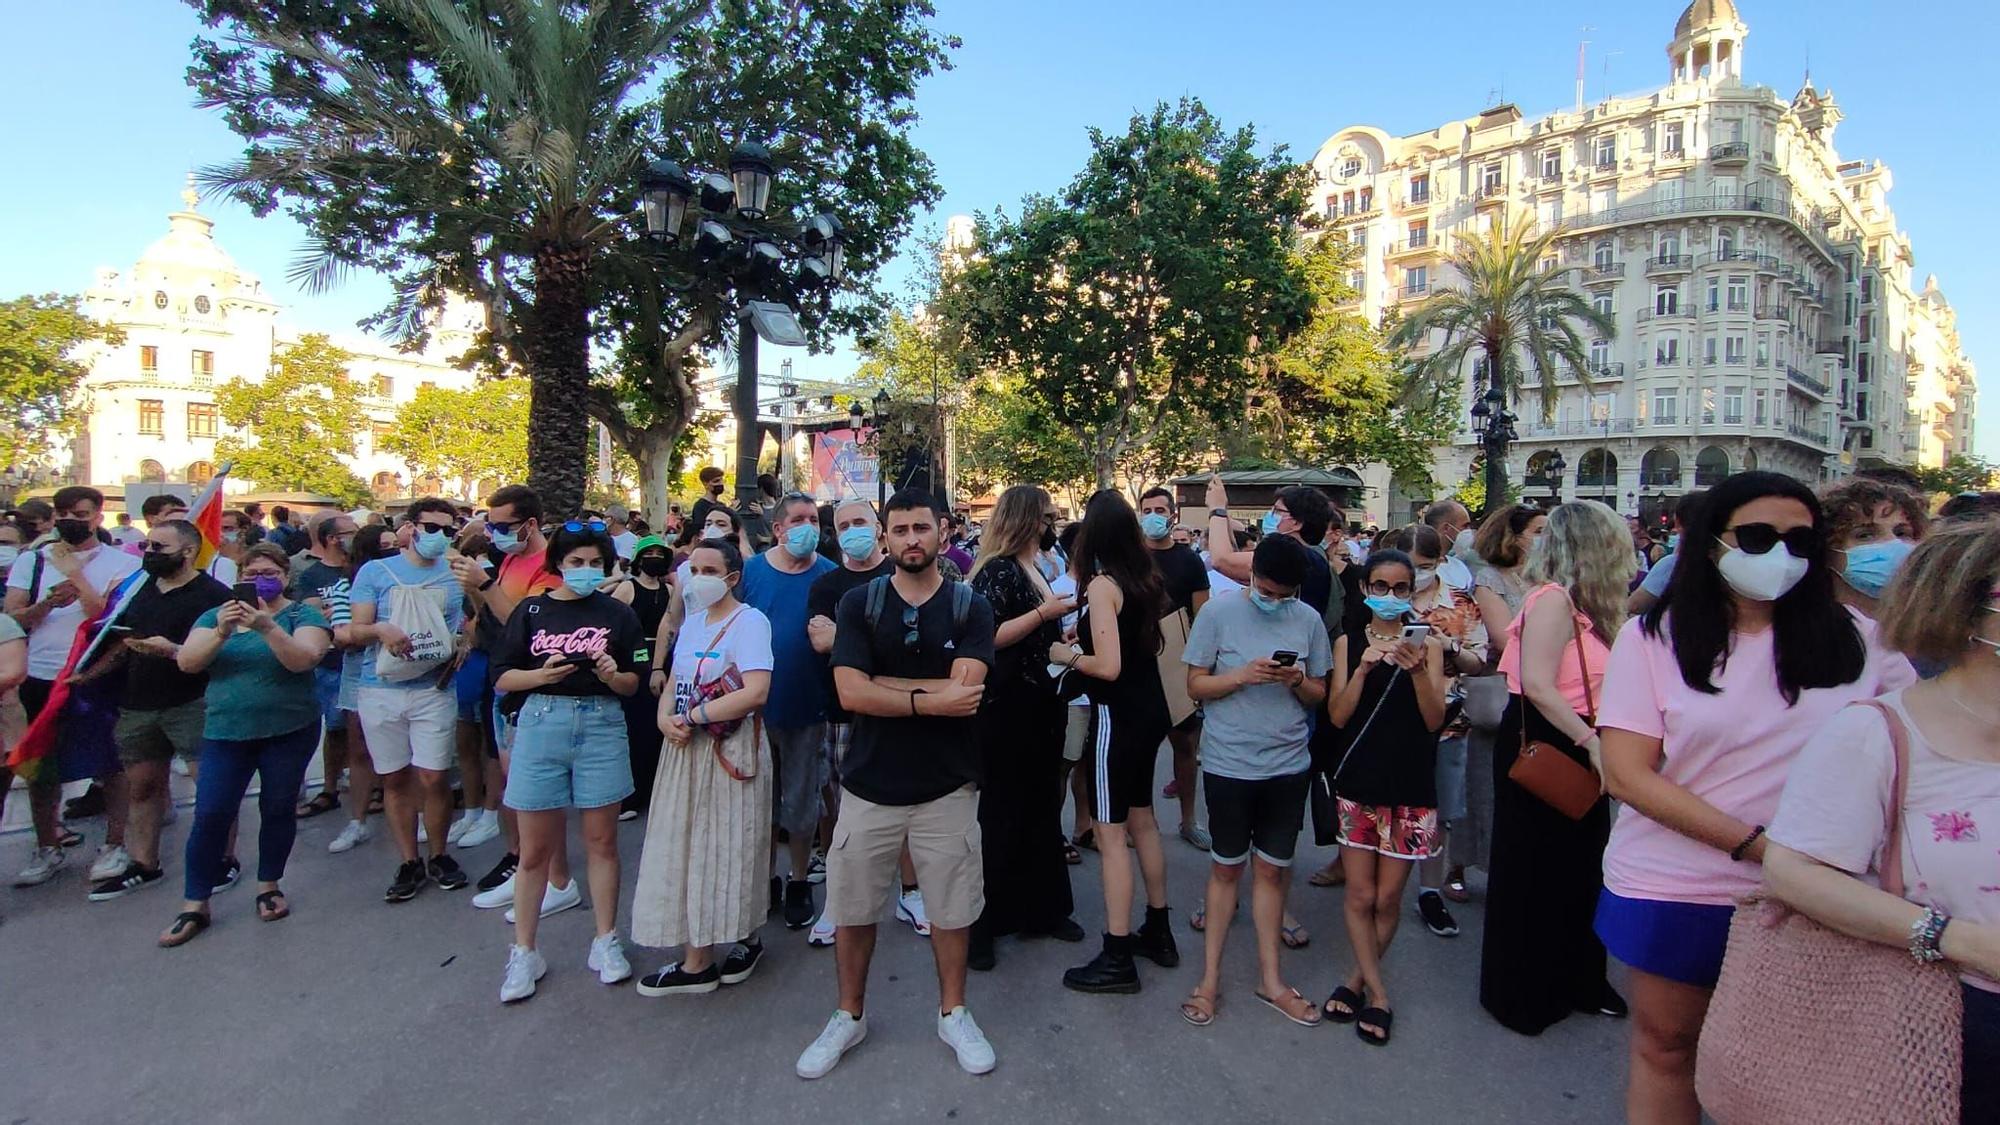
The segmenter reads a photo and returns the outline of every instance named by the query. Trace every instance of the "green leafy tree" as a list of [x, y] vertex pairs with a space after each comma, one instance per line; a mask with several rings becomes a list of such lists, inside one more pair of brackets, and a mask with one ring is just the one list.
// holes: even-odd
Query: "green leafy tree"
[[479, 481], [491, 479], [509, 483], [523, 480], [528, 472], [527, 449], [531, 394], [528, 380], [519, 377], [492, 381], [463, 390], [428, 385], [419, 388], [412, 400], [399, 409], [391, 429], [377, 441], [378, 450], [403, 458], [413, 478], [432, 475], [458, 484], [461, 495], [472, 496]]
[[955, 432], [956, 471], [961, 490], [971, 495], [999, 491], [1015, 483], [1030, 483], [1073, 491], [1091, 484], [1095, 472], [1087, 454], [1070, 429], [1049, 415], [1042, 401], [1023, 392], [1024, 375], [998, 373], [980, 377], [951, 421]]
[[1994, 487], [1996, 475], [2000, 475], [2000, 470], [1979, 456], [1967, 454], [1952, 454], [1941, 467], [1917, 467], [1912, 470], [1927, 493], [1955, 494], [1990, 490]]
[[125, 342], [122, 330], [97, 322], [83, 313], [77, 297], [55, 294], [21, 296], [0, 303], [0, 465], [16, 466], [47, 451], [50, 437], [71, 431], [83, 405], [78, 392], [90, 368], [83, 354], [93, 344], [116, 346]]
[[1252, 130], [1227, 131], [1198, 101], [1186, 100], [1134, 117], [1121, 135], [1091, 130], [1091, 156], [1062, 195], [1027, 197], [1019, 217], [980, 216], [971, 255], [947, 277], [945, 308], [984, 365], [1018, 377], [1018, 390], [1085, 450], [1099, 486], [1112, 486], [1122, 460], [1157, 440], [1180, 416], [1224, 422], [1238, 413], [1254, 377], [1252, 358], [1304, 325], [1310, 299], [1292, 252], [1295, 225], [1303, 211], [1308, 174], [1279, 150], [1260, 157]]
[[355, 456], [358, 437], [368, 423], [361, 386], [348, 377], [346, 365], [352, 357], [321, 334], [306, 335], [279, 354], [262, 380], [233, 379], [217, 387], [216, 398], [221, 419], [233, 433], [217, 442], [218, 459], [234, 462], [233, 475], [268, 490], [309, 492], [333, 496], [343, 503], [358, 503], [368, 496], [368, 487], [342, 460]]
[[[699, 265], [691, 247], [661, 252], [638, 239], [633, 209], [637, 175], [655, 156], [717, 169], [740, 140], [767, 142], [781, 170], [771, 208], [774, 231], [824, 208], [842, 219], [852, 286], [863, 290], [906, 229], [911, 214], [940, 194], [929, 162], [908, 139], [916, 83], [943, 64], [952, 41], [932, 33], [924, 0], [653, 0], [384, 0], [313, 5], [292, 0], [188, 0], [213, 30], [196, 43], [191, 79], [204, 106], [220, 108], [248, 146], [243, 158], [207, 175], [261, 212], [283, 206], [308, 227], [313, 243], [299, 276], [324, 285], [349, 266], [391, 273], [398, 297], [379, 319], [407, 338], [422, 336], [426, 314], [452, 290], [479, 298], [489, 309], [489, 339], [466, 360], [525, 371], [533, 384], [528, 477], [553, 511], [574, 510], [582, 500], [591, 451], [585, 414], [594, 415], [642, 465], [647, 507], [664, 505], [677, 441], [695, 411], [700, 352], [733, 334], [737, 277]], [[816, 345], [869, 319], [868, 302], [808, 302], [803, 318]]]

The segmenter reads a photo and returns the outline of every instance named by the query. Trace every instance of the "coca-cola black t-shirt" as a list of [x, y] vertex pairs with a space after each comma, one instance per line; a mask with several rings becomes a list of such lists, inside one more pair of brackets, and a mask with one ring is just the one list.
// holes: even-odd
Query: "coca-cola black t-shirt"
[[[649, 668], [651, 640], [644, 635], [634, 610], [607, 594], [595, 593], [579, 599], [560, 599], [548, 593], [534, 596], [521, 603], [509, 618], [501, 642], [493, 652], [493, 674], [543, 667], [551, 656], [590, 656], [608, 650], [622, 672], [643, 672]], [[580, 667], [561, 680], [533, 690], [542, 693], [574, 697], [616, 694], [587, 667]]]

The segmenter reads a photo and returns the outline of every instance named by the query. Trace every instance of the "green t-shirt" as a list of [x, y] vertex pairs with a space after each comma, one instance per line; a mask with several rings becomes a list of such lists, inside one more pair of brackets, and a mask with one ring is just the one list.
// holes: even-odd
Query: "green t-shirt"
[[[209, 668], [204, 735], [214, 740], [237, 741], [277, 737], [319, 722], [313, 669], [293, 673], [283, 666], [261, 636], [247, 629], [240, 629], [227, 638]], [[326, 619], [318, 610], [296, 601], [277, 614], [275, 623], [289, 635], [304, 627], [329, 628]], [[210, 609], [197, 620], [196, 628], [216, 628], [220, 609]]]

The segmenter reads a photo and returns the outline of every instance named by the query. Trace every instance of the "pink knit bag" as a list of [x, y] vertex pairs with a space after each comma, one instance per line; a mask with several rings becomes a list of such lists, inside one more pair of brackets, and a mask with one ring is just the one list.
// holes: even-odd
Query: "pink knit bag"
[[[1849, 937], [1758, 894], [1740, 901], [1730, 928], [1726, 956], [1699, 1041], [1696, 1087], [1702, 1108], [1721, 1125], [1950, 1125], [1959, 1122], [1962, 1055], [1962, 995], [1955, 974], [1942, 964], [1921, 965], [1901, 948]], [[1894, 793], [1880, 866], [1882, 889], [1904, 898], [1901, 847], [1909, 762], [1906, 730], [1893, 708], [1869, 700], [1886, 718], [1895, 753]]]

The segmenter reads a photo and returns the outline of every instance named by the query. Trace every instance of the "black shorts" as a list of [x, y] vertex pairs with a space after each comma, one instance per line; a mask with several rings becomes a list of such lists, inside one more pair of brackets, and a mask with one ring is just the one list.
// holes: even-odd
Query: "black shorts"
[[1294, 774], [1259, 780], [1234, 779], [1203, 772], [1213, 862], [1227, 866], [1244, 865], [1252, 852], [1276, 868], [1290, 866], [1303, 824], [1310, 770]]
[[1157, 722], [1138, 722], [1116, 715], [1109, 705], [1096, 704], [1093, 759], [1095, 786], [1095, 818], [1102, 823], [1123, 824], [1131, 808], [1151, 809], [1155, 763], [1168, 729], [1164, 716]]

